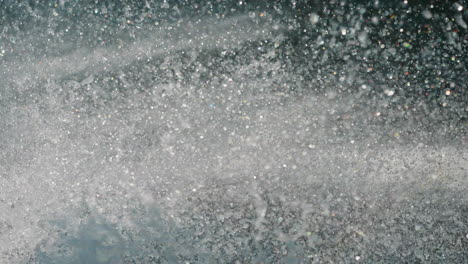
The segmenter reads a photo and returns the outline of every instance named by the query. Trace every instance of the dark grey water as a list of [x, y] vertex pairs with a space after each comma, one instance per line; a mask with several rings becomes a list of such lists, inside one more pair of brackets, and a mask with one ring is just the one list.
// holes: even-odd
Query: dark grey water
[[384, 3], [289, 1], [259, 5], [251, 1], [223, 2], [198, 1], [177, 3], [156, 1], [98, 3], [83, 0], [80, 4], [67, 1], [27, 1], [17, 4], [2, 2], [0, 11], [0, 263], [432, 263], [463, 263], [468, 261], [468, 158], [466, 129], [468, 112], [465, 2]]

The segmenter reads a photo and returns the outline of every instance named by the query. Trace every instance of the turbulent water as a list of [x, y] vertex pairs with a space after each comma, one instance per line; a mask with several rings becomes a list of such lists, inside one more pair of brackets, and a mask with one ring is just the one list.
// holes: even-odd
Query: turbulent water
[[466, 13], [463, 1], [439, 6], [398, 4], [393, 7], [334, 1], [328, 5], [303, 1], [257, 6], [249, 1], [230, 4], [198, 1], [174, 4], [169, 1], [146, 1], [131, 4], [116, 0], [117, 6], [88, 2], [78, 5], [65, 0], [47, 4], [32, 1], [22, 4], [2, 4], [0, 65], [0, 263], [434, 263], [468, 263], [468, 139], [466, 135], [468, 100], [466, 81]]

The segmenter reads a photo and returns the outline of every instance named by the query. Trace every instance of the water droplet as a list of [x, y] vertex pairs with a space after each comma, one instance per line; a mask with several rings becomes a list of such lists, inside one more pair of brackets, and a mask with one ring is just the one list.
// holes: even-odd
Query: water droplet
[[319, 16], [315, 13], [311, 13], [309, 19], [309, 21], [313, 24], [317, 24], [319, 20]]
[[427, 19], [431, 19], [432, 17], [432, 13], [428, 10], [424, 10], [422, 13], [423, 17]]
[[388, 96], [392, 96], [396, 93], [395, 92], [394, 90], [389, 90], [387, 89], [383, 92]]
[[455, 18], [456, 23], [460, 26], [465, 29], [467, 29], [468, 27], [465, 21], [463, 20], [462, 15], [456, 15]]

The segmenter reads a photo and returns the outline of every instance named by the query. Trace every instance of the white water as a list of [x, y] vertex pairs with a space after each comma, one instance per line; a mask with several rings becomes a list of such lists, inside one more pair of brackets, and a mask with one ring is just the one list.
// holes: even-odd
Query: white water
[[[138, 81], [161, 68], [173, 70], [176, 80], [185, 64], [176, 58], [182, 53], [195, 62], [202, 50], [224, 50], [228, 52], [242, 47], [246, 42], [261, 39], [281, 42], [282, 31], [248, 22], [243, 16], [217, 24], [205, 23], [167, 32], [148, 32], [148, 38], [121, 48], [116, 47], [81, 50], [58, 57], [9, 62], [0, 68], [5, 87], [1, 106], [0, 155], [0, 263], [23, 263], [37, 250], [55, 255], [61, 231], [73, 236], [90, 216], [97, 215], [101, 221], [117, 225], [117, 230], [145, 231], [140, 222], [155, 207], [166, 221], [182, 228], [194, 218], [203, 214], [196, 201], [220, 203], [236, 201], [254, 210], [253, 234], [258, 241], [270, 235], [283, 242], [293, 241], [311, 230], [306, 222], [290, 233], [281, 231], [266, 235], [266, 212], [269, 207], [264, 195], [279, 197], [291, 208], [301, 208], [303, 220], [312, 210], [326, 216], [332, 213], [323, 194], [313, 187], [324, 184], [339, 191], [328, 195], [343, 195], [359, 200], [374, 201], [376, 205], [391, 201], [397, 203], [438, 187], [456, 193], [466, 201], [468, 158], [466, 145], [437, 144], [429, 145], [412, 138], [407, 144], [399, 135], [400, 128], [378, 123], [378, 117], [369, 109], [354, 110], [351, 102], [341, 98], [325, 98], [311, 92], [300, 95], [280, 91], [274, 93], [272, 87], [284, 80], [281, 74], [259, 79], [256, 75], [263, 72], [281, 73], [281, 65], [268, 59], [271, 54], [232, 65], [226, 75], [186, 82], [170, 80], [150, 81], [150, 86], [139, 90]], [[352, 128], [360, 120], [373, 125], [362, 127], [358, 135]], [[149, 58], [165, 58], [163, 64], [142, 63]], [[225, 210], [219, 217], [234, 217], [238, 210]], [[126, 88], [122, 95], [111, 90], [114, 85]], [[204, 65], [189, 72], [195, 76], [204, 70]], [[416, 137], [425, 132], [406, 127]], [[129, 75], [125, 67], [137, 67]], [[179, 242], [170, 240], [176, 248]]]

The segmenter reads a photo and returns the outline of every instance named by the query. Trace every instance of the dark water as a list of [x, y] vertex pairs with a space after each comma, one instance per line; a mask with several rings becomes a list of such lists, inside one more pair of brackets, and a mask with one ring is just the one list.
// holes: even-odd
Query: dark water
[[463, 263], [468, 261], [468, 158], [466, 129], [468, 123], [466, 2], [415, 1], [378, 3], [374, 1], [286, 1], [259, 4], [255, 1], [103, 1], [46, 1], [0, 2], [0, 263], [436, 263]]

